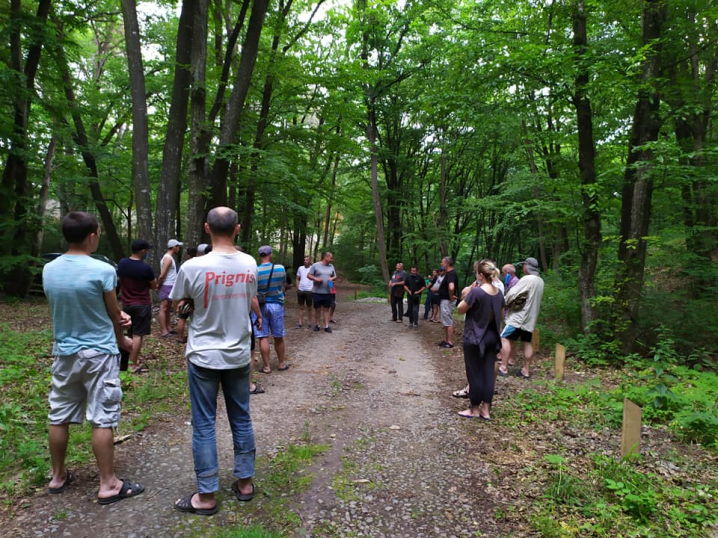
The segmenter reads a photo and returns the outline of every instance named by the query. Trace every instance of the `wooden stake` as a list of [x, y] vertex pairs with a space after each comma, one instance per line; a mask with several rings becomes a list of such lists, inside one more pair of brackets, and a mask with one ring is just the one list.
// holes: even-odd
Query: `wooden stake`
[[540, 343], [540, 332], [538, 328], [535, 328], [532, 334], [532, 339], [531, 343], [533, 348], [534, 353], [537, 353], [539, 349]]
[[624, 399], [622, 432], [621, 441], [621, 457], [626, 457], [634, 453], [640, 453], [640, 443], [641, 429], [642, 409], [638, 406], [626, 398]]
[[565, 355], [566, 351], [565, 346], [560, 344], [556, 344], [555, 355], [555, 380], [563, 380], [564, 376], [565, 366]]

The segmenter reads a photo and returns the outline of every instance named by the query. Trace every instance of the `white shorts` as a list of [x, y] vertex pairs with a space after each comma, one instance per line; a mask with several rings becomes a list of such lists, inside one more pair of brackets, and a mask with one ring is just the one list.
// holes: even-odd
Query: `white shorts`
[[112, 355], [98, 351], [85, 349], [73, 355], [56, 357], [52, 366], [52, 384], [49, 397], [50, 411], [48, 416], [51, 426], [69, 423], [83, 423], [83, 414], [94, 428], [115, 428], [119, 423], [122, 394], [119, 375], [120, 355]]

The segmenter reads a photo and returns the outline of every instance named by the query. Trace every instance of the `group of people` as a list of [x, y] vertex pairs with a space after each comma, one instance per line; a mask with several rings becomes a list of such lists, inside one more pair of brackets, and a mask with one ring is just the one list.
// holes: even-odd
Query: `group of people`
[[[507, 264], [499, 271], [494, 261], [487, 259], [475, 262], [473, 269], [475, 281], [458, 293], [458, 279], [451, 256], [441, 259], [441, 266], [425, 279], [418, 272], [417, 266], [412, 264], [409, 275], [405, 272], [403, 263], [399, 262], [389, 281], [392, 321], [402, 323], [404, 314], [408, 315], [410, 328], [417, 329], [422, 293], [426, 290], [428, 295], [425, 305], [424, 320], [441, 323], [444, 329], [444, 339], [437, 345], [444, 349], [454, 348], [454, 310], [466, 316], [463, 338], [463, 347], [468, 386], [453, 392], [453, 397], [470, 399], [471, 406], [458, 414], [463, 417], [490, 420], [490, 410], [497, 376], [509, 376], [508, 367], [514, 364], [516, 341], [523, 342], [523, 366], [519, 373], [522, 378], [529, 378], [533, 355], [532, 336], [538, 318], [544, 283], [539, 274], [539, 265], [536, 259], [531, 257], [520, 263], [525, 277], [518, 279], [514, 264]], [[407, 302], [406, 313], [403, 308], [405, 295]]]
[[520, 264], [525, 275], [519, 280], [514, 264], [504, 265], [500, 273], [495, 262], [487, 259], [475, 262], [473, 269], [476, 280], [462, 290], [457, 312], [466, 316], [463, 338], [463, 350], [468, 386], [453, 392], [453, 397], [470, 399], [470, 408], [459, 412], [461, 417], [489, 420], [496, 378], [509, 375], [508, 367], [514, 364], [516, 341], [523, 342], [523, 365], [518, 375], [528, 380], [534, 352], [532, 344], [532, 337], [538, 318], [544, 286], [544, 282], [539, 275], [539, 266], [536, 258], [528, 257]]
[[[402, 324], [405, 312], [409, 320], [409, 328], [418, 329], [419, 313], [422, 302], [421, 295], [427, 289], [428, 298], [425, 304], [424, 321], [429, 319], [429, 305], [431, 305], [431, 322], [442, 323], [445, 331], [445, 338], [439, 345], [443, 348], [453, 348], [453, 310], [457, 299], [458, 279], [452, 258], [444, 257], [441, 261], [441, 268], [433, 272], [432, 277], [426, 279], [419, 274], [417, 266], [412, 264], [409, 275], [405, 272], [403, 263], [399, 262], [388, 283], [390, 290], [390, 300], [392, 312], [392, 321]], [[404, 309], [404, 300], [406, 294], [407, 304], [406, 313]]]
[[[249, 395], [260, 387], [251, 382], [251, 352], [258, 338], [264, 373], [269, 373], [269, 335], [273, 336], [279, 370], [287, 370], [284, 341], [284, 297], [288, 285], [285, 267], [272, 261], [273, 251], [268, 244], [259, 248], [259, 263], [234, 245], [240, 227], [236, 211], [223, 206], [209, 210], [204, 227], [212, 246], [200, 245], [178, 269], [174, 258], [183, 244], [172, 238], [162, 259], [159, 278], [144, 261], [152, 245], [141, 239], [133, 241], [131, 256], [122, 260], [118, 269], [123, 305], [121, 309], [115, 291], [118, 277], [110, 266], [90, 257], [99, 245], [100, 227], [95, 216], [80, 211], [67, 214], [62, 221], [62, 232], [69, 245], [67, 252], [43, 268], [43, 283], [53, 319], [54, 334], [49, 441], [53, 472], [48, 490], [50, 494], [62, 494], [76, 477], [64, 464], [69, 437], [69, 424], [83, 422], [83, 415], [93, 427], [92, 442], [101, 480], [96, 502], [106, 505], [144, 493], [144, 486], [129, 480], [119, 480], [115, 474], [113, 432], [119, 423], [122, 392], [119, 375], [121, 350], [129, 354], [134, 369], [142, 367], [138, 359], [143, 336], [148, 335], [151, 322], [150, 290], [158, 288], [162, 303], [175, 304], [178, 314], [189, 326], [185, 350], [193, 429], [192, 444], [197, 490], [174, 502], [175, 510], [207, 516], [218, 512], [219, 469], [215, 429], [218, 391], [222, 388], [234, 446], [234, 481], [231, 487], [238, 501], [245, 502], [254, 498], [255, 441], [249, 407]], [[325, 252], [318, 263], [310, 264], [308, 256], [296, 276], [298, 287], [307, 292], [306, 280], [312, 283], [311, 296], [316, 318], [315, 331], [319, 331], [320, 314], [327, 334], [335, 301], [334, 281], [337, 277], [331, 252]], [[160, 309], [161, 336], [173, 335], [170, 325], [170, 311]]]

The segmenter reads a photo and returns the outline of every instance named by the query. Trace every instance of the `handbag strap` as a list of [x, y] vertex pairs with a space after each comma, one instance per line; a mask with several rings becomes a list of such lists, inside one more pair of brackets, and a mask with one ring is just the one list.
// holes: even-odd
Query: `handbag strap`
[[272, 264], [266, 287], [265, 292], [263, 293], [268, 293], [271, 283], [271, 278], [273, 273], [273, 269], [275, 264]]

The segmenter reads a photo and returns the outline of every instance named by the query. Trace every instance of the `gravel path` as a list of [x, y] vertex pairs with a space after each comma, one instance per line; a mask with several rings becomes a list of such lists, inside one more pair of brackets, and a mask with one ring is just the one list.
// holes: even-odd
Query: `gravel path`
[[[339, 303], [333, 334], [294, 328], [297, 310], [289, 305], [286, 324], [289, 371], [256, 376], [268, 392], [252, 397], [252, 413], [259, 455], [272, 453], [301, 438], [331, 446], [305, 471], [313, 477], [308, 489], [287, 501], [299, 520], [292, 536], [381, 537], [427, 537], [500, 536], [494, 514], [494, 507], [499, 501], [479, 449], [468, 442], [467, 429], [489, 428], [488, 424], [459, 419], [455, 413], [461, 405], [450, 397], [446, 377], [461, 386], [463, 363], [460, 352], [441, 351], [435, 344], [443, 337], [439, 324], [423, 323], [418, 331], [390, 321], [388, 304], [344, 300]], [[230, 490], [232, 461], [230, 433], [223, 413], [218, 419], [218, 443], [220, 450], [220, 512], [210, 519], [180, 514], [172, 509], [173, 501], [194, 490], [188, 406], [181, 407], [173, 418], [151, 424], [146, 430], [117, 447], [118, 475], [143, 482], [146, 494], [105, 508], [94, 502], [98, 480], [93, 466], [78, 470], [78, 481], [63, 495], [38, 494], [16, 510], [12, 519], [4, 523], [3, 535], [17, 537], [51, 536], [86, 537], [96, 536], [163, 537], [208, 536], [218, 527], [262, 522], [263, 507], [272, 501], [262, 495], [262, 467], [255, 478], [260, 494], [244, 507], [237, 504]]]

